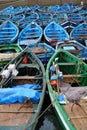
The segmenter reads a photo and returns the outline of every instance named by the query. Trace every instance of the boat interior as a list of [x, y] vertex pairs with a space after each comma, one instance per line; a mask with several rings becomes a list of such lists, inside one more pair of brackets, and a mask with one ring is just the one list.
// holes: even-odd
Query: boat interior
[[83, 68], [86, 66], [81, 64], [83, 64], [82, 61], [78, 61], [73, 59], [74, 58], [70, 59], [70, 62], [67, 61], [68, 56], [68, 54], [66, 59], [64, 62], [64, 55], [61, 56], [63, 56], [61, 61], [59, 60], [58, 64], [60, 69], [63, 73], [63, 80], [60, 80], [60, 92], [64, 94], [66, 98], [67, 103], [63, 105], [63, 108], [66, 112], [68, 120], [70, 120], [74, 126], [75, 126], [77, 130], [84, 130], [82, 129], [86, 130], [87, 128], [87, 122], [86, 124], [87, 118], [87, 77], [86, 79], [87, 75], [87, 70]]
[[[27, 124], [30, 120], [32, 120], [34, 113], [36, 113], [37, 106], [39, 102], [38, 103], [34, 103], [29, 99], [27, 98], [25, 102], [23, 103], [16, 103], [18, 102], [11, 104], [0, 104], [0, 126], [18, 126]], [[6, 80], [7, 81], [2, 80], [1, 83], [2, 84], [4, 84], [4, 88], [15, 86], [19, 85], [18, 86], [20, 87], [21, 85], [28, 84], [39, 84], [42, 86], [39, 88], [34, 89], [39, 92], [42, 92], [43, 80], [43, 75], [40, 68], [39, 69], [39, 64], [38, 66], [37, 62], [34, 62], [34, 58], [33, 60], [31, 55], [30, 58], [29, 58], [27, 63], [25, 64], [23, 60], [24, 59], [19, 57], [18, 61], [16, 61], [16, 63], [18, 71], [18, 75], [10, 79], [8, 77], [8, 81]]]

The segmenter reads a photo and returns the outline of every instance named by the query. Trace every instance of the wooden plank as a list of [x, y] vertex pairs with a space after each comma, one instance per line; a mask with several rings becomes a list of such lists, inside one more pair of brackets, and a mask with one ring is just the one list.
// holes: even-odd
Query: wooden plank
[[38, 65], [34, 64], [20, 64], [19, 67], [20, 68], [24, 67], [33, 68], [38, 68]]
[[[36, 54], [40, 54], [47, 53], [47, 50], [43, 47], [42, 47], [36, 47], [32, 48], [32, 51]], [[36, 45], [38, 46], [38, 44]]]
[[81, 81], [73, 78], [63, 78], [63, 80], [62, 81], [67, 83], [71, 83], [69, 84], [74, 83], [78, 83], [79, 85], [80, 82]]
[[13, 78], [16, 79], [20, 79], [18, 80], [23, 79], [42, 79], [42, 77], [29, 76], [17, 76]]
[[81, 77], [85, 77], [83, 76], [87, 77], [87, 75], [75, 74], [76, 75], [72, 74], [71, 75], [67, 74], [69, 75], [63, 75], [64, 78], [74, 78]]
[[[72, 123], [76, 128], [76, 130], [87, 130], [87, 125], [86, 121], [87, 123], [87, 118], [85, 118], [87, 115], [86, 113], [87, 109], [87, 102], [83, 103], [80, 103], [81, 107], [75, 104], [73, 107], [73, 111], [71, 111], [71, 108], [73, 104], [72, 103], [66, 104], [68, 105], [63, 105], [64, 109], [67, 113], [69, 117], [69, 118]], [[79, 117], [80, 118], [75, 118], [75, 117]]]
[[62, 63], [58, 63], [58, 65], [75, 65], [75, 63], [71, 62], [73, 63], [68, 62], [70, 63], [64, 63], [60, 62]]
[[[38, 30], [33, 31], [32, 29], [32, 32], [27, 32], [26, 35], [32, 34], [30, 35], [34, 34], [38, 34]], [[31, 31], [31, 30], [30, 29], [30, 31]]]
[[[11, 126], [18, 126], [23, 125], [29, 123], [30, 119], [31, 120], [34, 109], [34, 104], [31, 105], [30, 102], [29, 104], [26, 104], [22, 107], [20, 107], [24, 104], [13, 104], [7, 105], [9, 104], [5, 105], [7, 104], [0, 105], [0, 111], [4, 111], [8, 113], [6, 113], [2, 112], [1, 114], [0, 112], [0, 126], [8, 126], [6, 125]], [[13, 113], [9, 113], [10, 111]], [[29, 113], [27, 112], [30, 111]], [[26, 113], [21, 113], [24, 112]], [[19, 113], [18, 111], [19, 109]], [[17, 114], [16, 112], [17, 110]]]
[[24, 38], [27, 38], [32, 39], [30, 38], [36, 39], [40, 37], [38, 36], [33, 35], [31, 36], [26, 36], [28, 35], [24, 36]]
[[10, 60], [15, 57], [19, 55], [21, 53], [12, 53], [10, 54], [0, 53], [0, 61]]
[[73, 74], [71, 75], [63, 75], [63, 81], [69, 83], [80, 83], [80, 80], [76, 79], [77, 78], [83, 77], [87, 77], [87, 75], [83, 74], [85, 75], [78, 74], [74, 74], [76, 75]]
[[22, 113], [36, 113], [38, 111], [0, 111], [0, 113], [9, 113], [7, 114], [15, 113], [13, 114]]

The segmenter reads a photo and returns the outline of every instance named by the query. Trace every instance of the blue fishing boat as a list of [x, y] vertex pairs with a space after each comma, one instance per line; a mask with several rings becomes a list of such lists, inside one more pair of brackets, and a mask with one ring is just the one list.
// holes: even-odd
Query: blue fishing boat
[[73, 13], [69, 15], [69, 20], [78, 24], [81, 22], [82, 22], [83, 18], [80, 14], [74, 13]]
[[70, 12], [67, 12], [68, 14], [73, 13], [78, 13], [81, 9], [82, 11], [82, 7], [77, 5], [72, 5], [74, 6], [70, 6]]
[[46, 12], [40, 12], [42, 11], [38, 12], [39, 18], [35, 21], [43, 28], [45, 28], [48, 24], [49, 23], [52, 21], [52, 17], [53, 18], [51, 13], [44, 11]]
[[15, 15], [19, 14], [24, 13], [28, 10], [30, 10], [28, 6], [17, 6], [19, 7], [15, 7], [11, 12], [11, 15]]
[[55, 12], [61, 7], [58, 5], [53, 5], [49, 6], [47, 10], [53, 14], [55, 14]]
[[83, 19], [85, 20], [83, 21], [87, 23], [87, 16], [86, 15]]
[[78, 23], [76, 23], [72, 21], [66, 20], [68, 21], [66, 21], [62, 23], [61, 22], [61, 26], [65, 29], [66, 29], [66, 30], [70, 35], [71, 30], [78, 25], [76, 24]]
[[81, 9], [78, 13], [82, 16], [86, 16], [87, 14], [87, 9], [83, 9], [82, 7], [82, 11]]
[[40, 41], [42, 37], [42, 32], [43, 34], [42, 29], [37, 23], [33, 22], [29, 24], [23, 29], [22, 30], [19, 34], [18, 39], [18, 44], [22, 46], [23, 45], [28, 45], [33, 43], [34, 44], [40, 42]]
[[38, 9], [35, 11], [40, 12], [46, 12], [48, 6], [39, 5]]
[[68, 16], [67, 13], [61, 12], [63, 13], [57, 13], [53, 14], [53, 18], [52, 18], [55, 22], [60, 24], [68, 20]]
[[55, 47], [55, 46], [58, 41], [69, 40], [69, 36], [67, 32], [66, 33], [66, 29], [65, 31], [64, 28], [60, 25], [53, 21], [54, 22], [51, 22], [45, 27], [44, 32], [44, 36], [47, 42], [54, 47]]
[[3, 22], [0, 26], [0, 44], [7, 43], [11, 43], [11, 45], [14, 41], [15, 43], [15, 39], [16, 40], [19, 33], [19, 29], [18, 28], [15, 24], [10, 21], [5, 21], [7, 22]]
[[5, 21], [10, 19], [11, 15], [9, 14], [0, 14], [0, 25], [2, 22], [6, 22]]
[[25, 15], [23, 14], [18, 14], [13, 16], [10, 18], [10, 22], [11, 21], [16, 24], [18, 25], [20, 21], [24, 19], [25, 17]]
[[56, 45], [56, 49], [57, 51], [60, 47], [61, 48], [65, 50], [68, 51], [73, 54], [75, 55], [86, 62], [87, 62], [87, 47], [86, 47], [79, 42], [75, 40], [68, 40], [70, 41], [66, 41], [58, 42]]
[[33, 22], [34, 19], [38, 19], [39, 17], [38, 13], [30, 10], [29, 10], [25, 12], [26, 17], [30, 17], [30, 20], [31, 18]]
[[87, 23], [82, 23], [80, 24], [73, 29], [70, 34], [70, 37], [76, 39], [82, 39], [87, 40]]
[[38, 10], [39, 6], [37, 3], [36, 5], [29, 6], [31, 7], [29, 8], [33, 11], [34, 11]]
[[66, 29], [72, 29], [78, 25], [75, 23], [75, 22], [67, 20], [68, 21], [66, 21], [62, 23], [61, 24], [62, 27]]
[[35, 53], [45, 66], [46, 66], [46, 65], [53, 54], [54, 54], [55, 50], [55, 49], [46, 43], [42, 42], [43, 43], [31, 44], [30, 43], [29, 47], [33, 52], [34, 53]]
[[29, 23], [36, 21], [39, 17], [38, 13], [29, 11], [28, 11], [24, 14], [26, 15], [24, 19], [20, 20], [18, 23], [20, 29], [24, 29]]
[[65, 12], [66, 12], [70, 11], [70, 7], [69, 4], [65, 3], [62, 5], [61, 4], [61, 8], [60, 6], [61, 10], [63, 10]]
[[0, 14], [12, 14], [10, 13], [14, 10], [14, 6], [10, 5], [0, 11]]

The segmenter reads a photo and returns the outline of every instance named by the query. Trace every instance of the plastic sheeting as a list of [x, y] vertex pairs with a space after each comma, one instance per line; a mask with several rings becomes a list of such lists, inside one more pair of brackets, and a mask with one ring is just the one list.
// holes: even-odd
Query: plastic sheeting
[[22, 86], [22, 88], [35, 89], [40, 89], [42, 87], [38, 84], [24, 84], [22, 85], [12, 86], [12, 88], [17, 87], [15, 88], [20, 87], [21, 88]]
[[[37, 103], [38, 102], [41, 96], [41, 92], [39, 92], [30, 88], [29, 89], [29, 84], [24, 84], [26, 85], [21, 85], [20, 87], [16, 86], [18, 87], [8, 88], [1, 88], [0, 91], [0, 104], [9, 104], [19, 102], [20, 103], [24, 103], [28, 97], [32, 102]], [[33, 88], [33, 85], [32, 86]]]

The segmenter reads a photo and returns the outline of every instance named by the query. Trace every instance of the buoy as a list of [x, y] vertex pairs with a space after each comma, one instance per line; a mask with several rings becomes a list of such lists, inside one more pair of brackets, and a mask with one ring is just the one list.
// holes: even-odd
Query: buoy
[[55, 80], [51, 80], [50, 83], [54, 88], [57, 87], [57, 81]]

